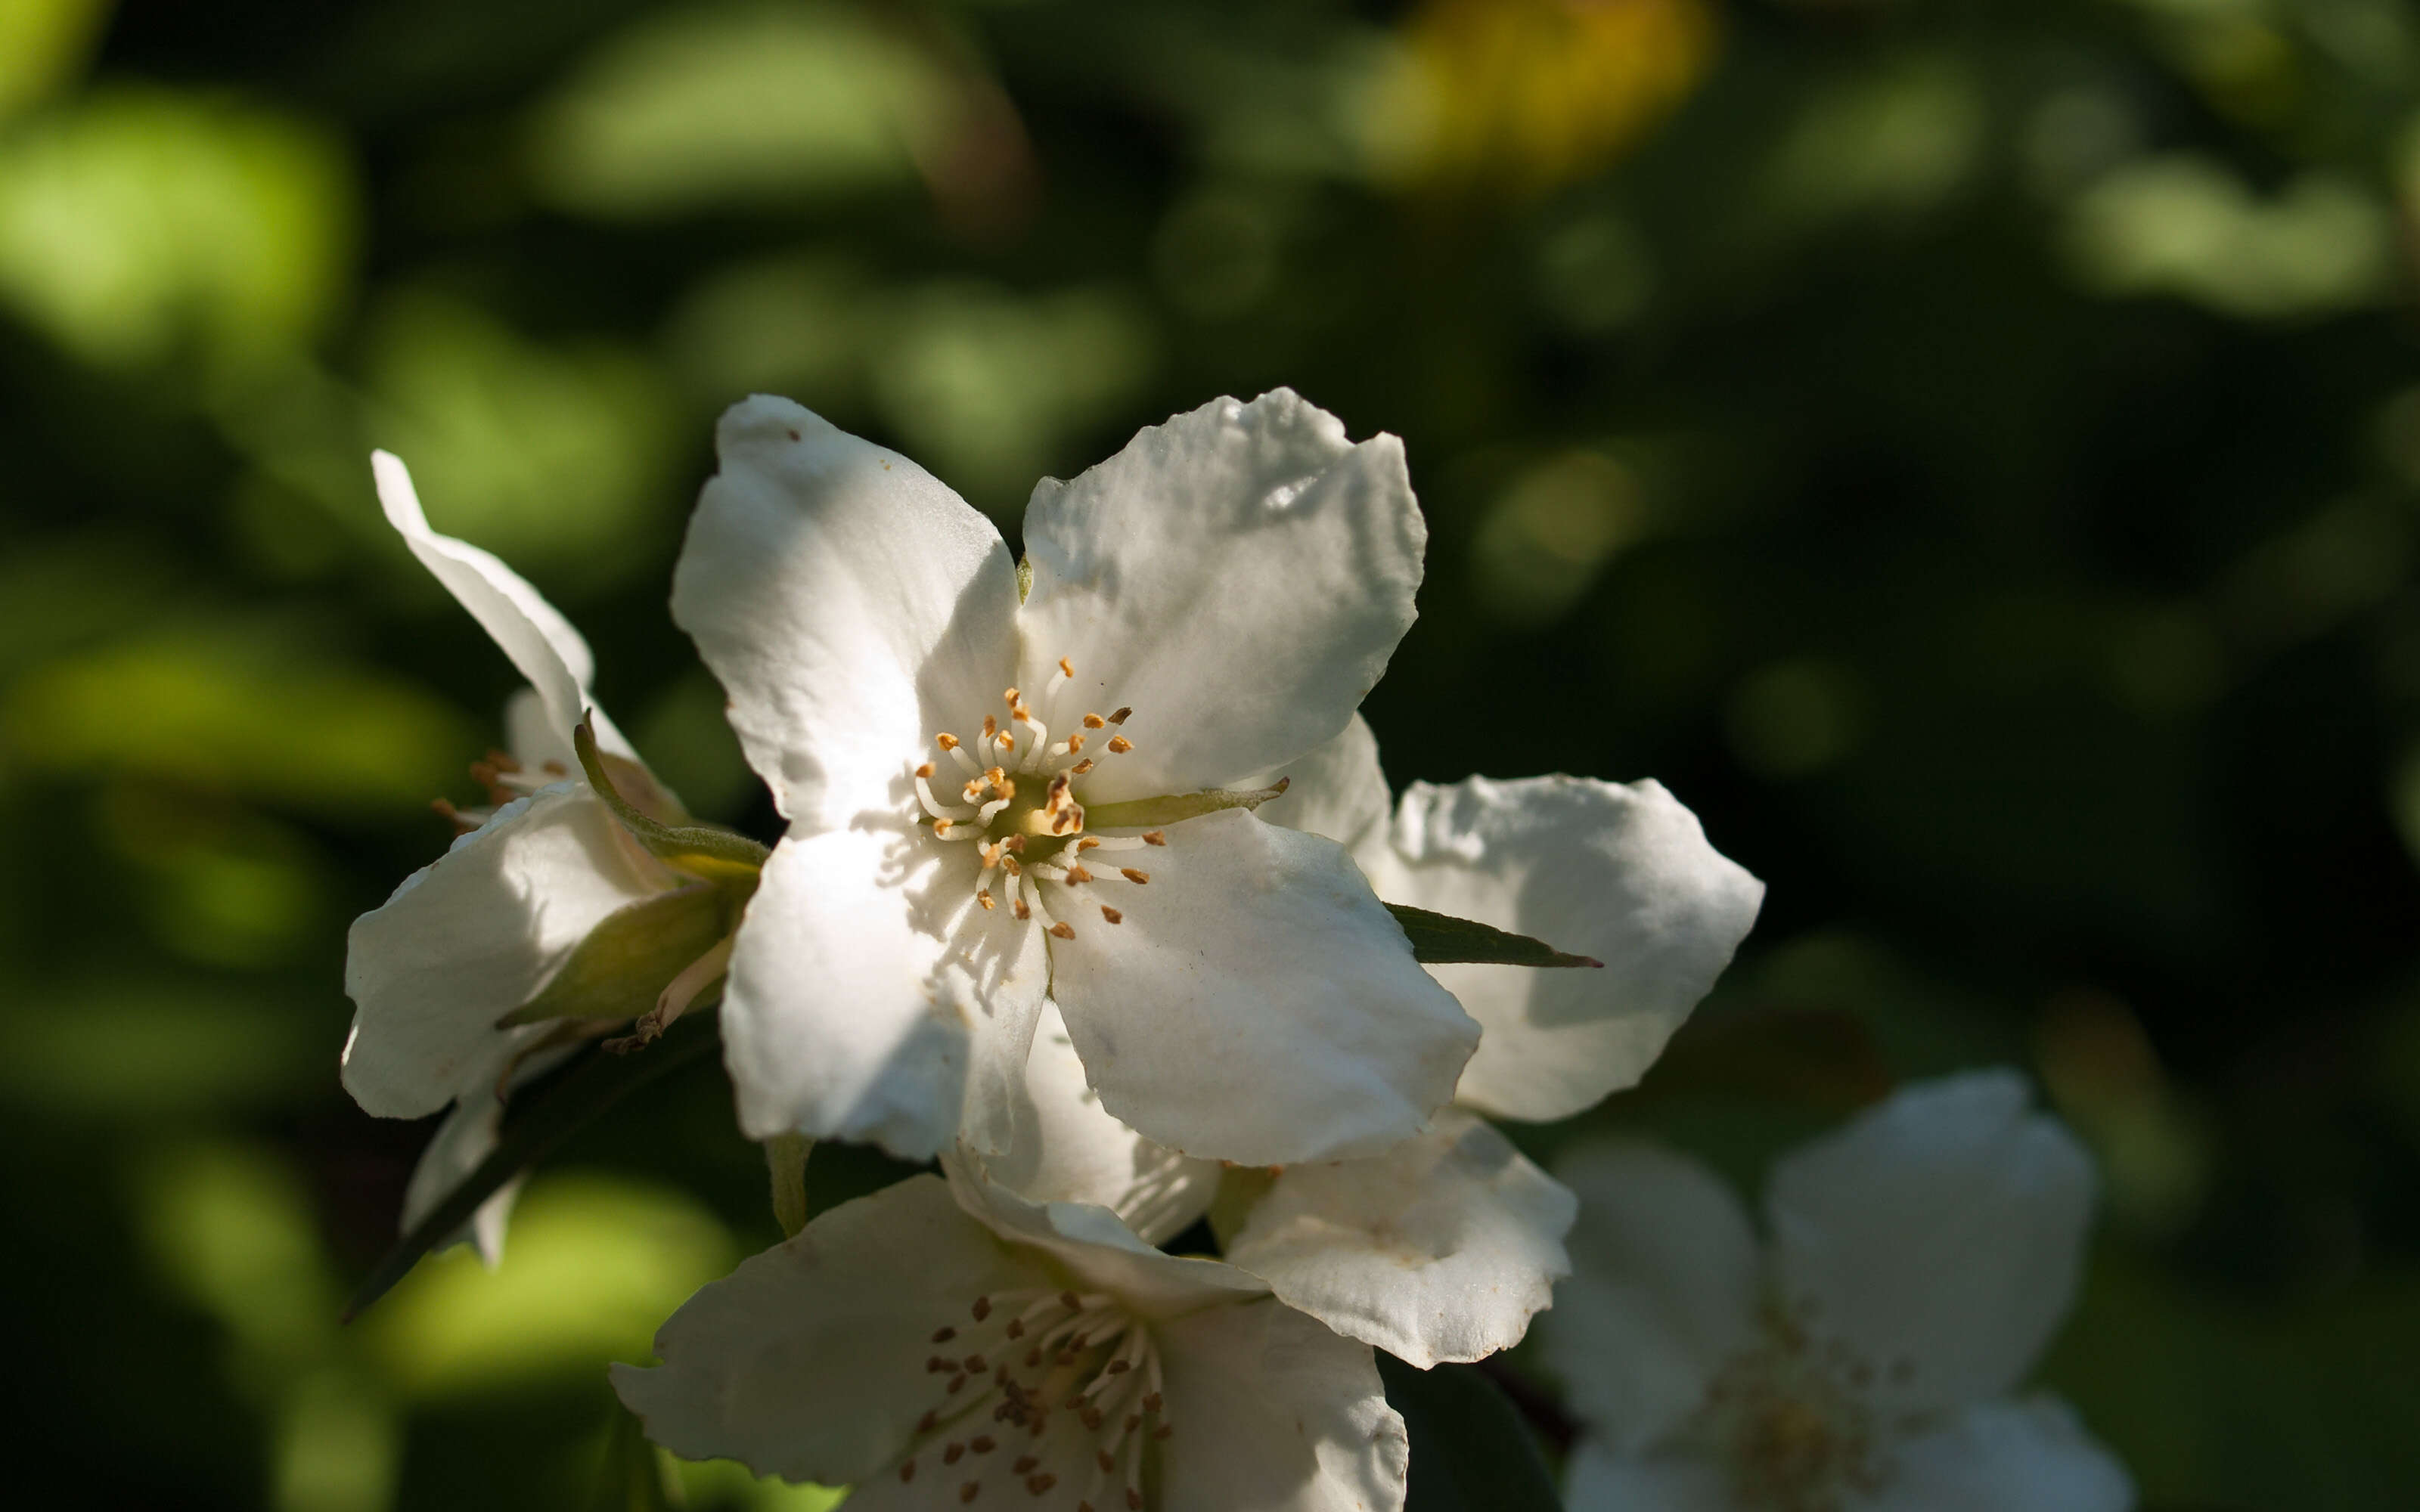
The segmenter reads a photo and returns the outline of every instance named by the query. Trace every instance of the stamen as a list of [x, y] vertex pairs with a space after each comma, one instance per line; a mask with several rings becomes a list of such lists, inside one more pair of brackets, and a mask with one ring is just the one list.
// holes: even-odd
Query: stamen
[[1147, 845], [1157, 846], [1165, 846], [1167, 842], [1165, 832], [1161, 830], [1153, 830], [1145, 832], [1140, 838]]
[[1122, 924], [1123, 920], [1123, 915], [1120, 910], [1103, 903], [1100, 907], [1100, 912], [1107, 922], [1112, 925]]
[[[926, 777], [932, 769], [929, 763], [914, 776], [914, 784], [920, 805], [930, 817], [939, 820], [962, 820], [970, 816], [970, 810], [959, 806], [944, 804], [934, 796]], [[968, 795], [970, 802], [973, 795]]]
[[1067, 657], [1061, 657], [1057, 664], [1062, 676], [1072, 680], [1074, 673], [1071, 662]]
[[1083, 717], [1081, 722], [1085, 729], [1095, 731], [1105, 728], [1108, 722], [1104, 717], [1096, 713], [1088, 712]]
[[1094, 873], [1078, 863], [1066, 868], [1062, 876], [1067, 884], [1078, 884], [1088, 883], [1095, 880]]
[[1069, 924], [1062, 921], [1051, 924], [1048, 931], [1051, 935], [1065, 940], [1073, 940], [1077, 935]]
[[1134, 748], [1132, 742], [1123, 735], [1110, 738], [1107, 748], [1111, 753], [1122, 754], [1131, 751]]
[[1129, 706], [1125, 706], [1118, 709], [1108, 717], [1108, 723], [1114, 725], [1123, 725], [1131, 716], [1134, 710]]
[[1150, 880], [1149, 874], [1138, 869], [1132, 868], [1121, 868], [1119, 873], [1129, 882], [1139, 885], [1148, 884]]

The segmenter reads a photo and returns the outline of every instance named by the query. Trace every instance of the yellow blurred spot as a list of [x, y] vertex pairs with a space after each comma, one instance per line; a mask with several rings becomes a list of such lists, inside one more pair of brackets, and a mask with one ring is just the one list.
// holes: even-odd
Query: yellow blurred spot
[[1473, 547], [1480, 598], [1497, 618], [1519, 625], [1543, 625], [1561, 616], [1585, 594], [1613, 555], [1634, 540], [1645, 525], [1645, 510], [1634, 474], [1622, 463], [1595, 451], [1574, 451], [1529, 468], [1496, 501], [1481, 523]]
[[1428, 129], [1415, 157], [1417, 177], [1446, 185], [1497, 185], [1518, 192], [1536, 192], [1589, 176], [1616, 160], [1693, 92], [1712, 63], [1717, 41], [1714, 15], [1703, 0], [1426, 0], [1404, 29]]
[[958, 91], [950, 76], [895, 28], [877, 27], [852, 6], [776, 4], [676, 12], [647, 20], [618, 36], [582, 66], [560, 94], [539, 110], [529, 139], [531, 167], [543, 194], [566, 208], [601, 215], [645, 216], [683, 211], [720, 202], [780, 201], [864, 189], [907, 180], [943, 152], [959, 114]]
[[628, 563], [637, 546], [634, 531], [656, 502], [672, 501], [658, 486], [674, 444], [669, 399], [649, 366], [634, 353], [596, 342], [556, 349], [527, 341], [471, 306], [433, 295], [404, 295], [386, 301], [374, 319], [369, 339], [370, 430], [373, 440], [407, 459], [435, 527], [474, 541], [518, 565], [557, 561], [597, 579]]
[[2077, 198], [2064, 234], [2068, 260], [2082, 283], [2112, 295], [2173, 294], [2247, 318], [2280, 318], [2324, 314], [2371, 303], [2385, 297], [2394, 234], [2388, 211], [2371, 193], [2346, 179], [2318, 173], [2303, 176], [2272, 199], [2257, 198], [2228, 168], [2209, 157], [2180, 154], [2135, 161], [2108, 173]]
[[317, 128], [266, 111], [152, 89], [117, 89], [28, 123], [0, 146], [0, 299], [80, 358], [96, 364], [132, 365], [158, 362], [191, 347], [220, 362], [250, 363], [307, 343], [338, 302], [347, 275], [353, 215], [351, 178], [339, 148]]
[[46, 98], [81, 70], [99, 37], [101, 23], [110, 8], [105, 0], [9, 0], [0, 6], [0, 121]]
[[432, 700], [364, 672], [329, 665], [275, 638], [200, 631], [121, 642], [49, 663], [24, 677], [0, 703], [0, 738], [9, 758], [54, 774], [138, 774], [282, 807], [345, 812], [417, 805], [455, 785], [474, 735], [449, 709]]
[[370, 1333], [373, 1348], [403, 1389], [423, 1396], [450, 1396], [557, 1375], [593, 1376], [603, 1360], [644, 1360], [656, 1330], [698, 1287], [727, 1273], [737, 1258], [733, 1238], [710, 1214], [688, 1198], [660, 1189], [597, 1176], [557, 1175], [535, 1180], [516, 1209], [502, 1263], [492, 1273], [462, 1249], [427, 1261], [356, 1327]]

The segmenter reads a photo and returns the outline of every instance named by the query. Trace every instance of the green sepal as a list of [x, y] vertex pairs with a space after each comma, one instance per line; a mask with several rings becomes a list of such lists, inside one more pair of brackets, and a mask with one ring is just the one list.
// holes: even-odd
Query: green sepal
[[804, 1135], [794, 1133], [775, 1136], [765, 1143], [772, 1209], [785, 1237], [795, 1237], [807, 1224], [810, 1216], [805, 1180], [808, 1161], [814, 1143]]
[[645, 814], [621, 795], [608, 773], [589, 721], [585, 717], [573, 732], [575, 749], [588, 782], [634, 838], [658, 858], [681, 872], [739, 890], [741, 900], [750, 895], [769, 852], [767, 847], [734, 832], [710, 825], [669, 825]]
[[1156, 827], [1226, 810], [1253, 810], [1285, 793], [1291, 779], [1282, 778], [1273, 786], [1262, 789], [1215, 789], [1084, 807], [1086, 829]]
[[664, 986], [724, 937], [736, 924], [737, 907], [724, 887], [702, 881], [625, 905], [596, 926], [537, 996], [496, 1021], [499, 1028], [556, 1019], [625, 1021], [652, 1011]]
[[1402, 904], [1386, 903], [1410, 941], [1417, 960], [1425, 964], [1493, 964], [1542, 968], [1601, 968], [1604, 964], [1594, 958], [1562, 952], [1535, 938], [1501, 930], [1481, 922]]
[[489, 1197], [546, 1158], [628, 1095], [716, 1052], [721, 1041], [710, 1012], [693, 1011], [675, 1023], [645, 1054], [615, 1055], [594, 1049], [515, 1098], [505, 1116], [497, 1147], [378, 1262], [349, 1303], [343, 1318], [349, 1321], [392, 1288], [421, 1257], [457, 1235]]

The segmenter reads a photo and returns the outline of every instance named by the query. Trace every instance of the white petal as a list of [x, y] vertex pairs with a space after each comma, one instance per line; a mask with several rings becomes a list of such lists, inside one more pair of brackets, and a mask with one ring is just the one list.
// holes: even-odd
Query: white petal
[[988, 1178], [1031, 1201], [1093, 1204], [1112, 1211], [1147, 1243], [1157, 1244], [1184, 1230], [1207, 1211], [1222, 1172], [1215, 1162], [1189, 1159], [1142, 1138], [1101, 1107], [1054, 1004], [1043, 1004], [1024, 1078], [1017, 1084], [996, 1150], [982, 1157]]
[[1476, 1041], [1477, 1026], [1415, 962], [1400, 929], [1340, 845], [1229, 810], [1171, 827], [1166, 847], [1136, 851], [1152, 880], [1145, 887], [1107, 881], [1053, 892], [1115, 902], [1125, 922], [1109, 926], [1091, 911], [1053, 903], [1078, 937], [1052, 943], [1053, 993], [1106, 1109], [1160, 1144], [1198, 1157], [1264, 1166], [1372, 1154], [1418, 1131], [1448, 1099]]
[[[508, 1075], [517, 1088], [559, 1065], [573, 1053], [573, 1046], [564, 1046], [524, 1055], [501, 1037], [496, 1063], [477, 1075], [441, 1123], [416, 1163], [405, 1190], [399, 1228], [408, 1234], [488, 1158], [499, 1143], [504, 1103], [496, 1090]], [[468, 1225], [440, 1242], [440, 1248], [471, 1242], [491, 1269], [501, 1260], [505, 1227], [523, 1179], [518, 1175], [482, 1203]]]
[[1720, 1179], [1695, 1162], [1642, 1143], [1609, 1141], [1580, 1147], [1557, 1163], [1557, 1173], [1579, 1197], [1580, 1216], [1567, 1242], [1574, 1270], [1541, 1325], [1548, 1360], [1568, 1383], [1571, 1407], [1613, 1450], [1635, 1453], [1662, 1438], [1699, 1408], [1715, 1373], [1728, 1359], [1757, 1342], [1761, 1257], [1745, 1210]]
[[[400, 1231], [408, 1234], [493, 1151], [500, 1138], [504, 1103], [491, 1088], [466, 1090], [440, 1125], [417, 1161], [406, 1187], [400, 1218]], [[466, 1227], [440, 1242], [442, 1248], [463, 1242], [473, 1242], [484, 1262], [491, 1268], [501, 1259], [504, 1229], [521, 1181], [518, 1177], [485, 1201]]]
[[1423, 1369], [1440, 1361], [1471, 1361], [1516, 1344], [1570, 1268], [1561, 1241], [1576, 1214], [1575, 1199], [1481, 1119], [1449, 1108], [1432, 1129], [1373, 1159], [1287, 1167], [1226, 1251], [1229, 1260], [1268, 1281], [1280, 1300], [1319, 1319], [1340, 1334], [1369, 1343]]
[[1030, 1200], [988, 1179], [980, 1164], [956, 1151], [943, 1156], [942, 1167], [963, 1210], [1010, 1242], [1048, 1253], [1088, 1288], [1110, 1292], [1138, 1316], [1156, 1319], [1179, 1316], [1203, 1307], [1267, 1294], [1265, 1283], [1238, 1268], [1215, 1258], [1171, 1256], [1145, 1242], [1108, 1208], [1079, 1202]]
[[1866, 1505], [1869, 1512], [2129, 1512], [2135, 1503], [2133, 1485], [2122, 1464], [2088, 1435], [2064, 1402], [2040, 1397], [2020, 1401], [1994, 1401], [1971, 1409], [1943, 1428], [1904, 1443], [1894, 1451], [1891, 1479]]
[[1568, 1512], [1740, 1512], [1725, 1465], [1710, 1458], [1684, 1455], [1644, 1457], [1621, 1455], [1605, 1443], [1590, 1439], [1576, 1446], [1565, 1469], [1565, 1504]]
[[1171, 1438], [1161, 1443], [1160, 1512], [1398, 1512], [1404, 1501], [1409, 1451], [1402, 1418], [1387, 1404], [1370, 1347], [1338, 1337], [1315, 1320], [1271, 1300], [1201, 1311], [1159, 1329]]
[[1046, 959], [1035, 924], [974, 906], [972, 852], [903, 824], [891, 828], [794, 833], [775, 847], [737, 933], [721, 1015], [726, 1059], [744, 1132], [757, 1140], [794, 1131], [814, 1137], [874, 1141], [907, 1159], [927, 1159], [955, 1137], [970, 1073], [995, 1078], [1022, 1062], [1045, 987]]
[[1282, 777], [1290, 782], [1286, 793], [1253, 810], [1261, 820], [1334, 840], [1358, 857], [1365, 845], [1386, 843], [1386, 826], [1392, 811], [1392, 798], [1380, 764], [1374, 734], [1357, 712], [1340, 733], [1323, 746], [1247, 780], [1246, 786], [1267, 787]]
[[365, 1111], [380, 1117], [419, 1117], [440, 1109], [497, 1065], [504, 1048], [547, 1033], [545, 1025], [498, 1030], [496, 1021], [533, 997], [596, 925], [614, 911], [673, 885], [671, 873], [628, 843], [612, 812], [583, 784], [558, 784], [506, 806], [436, 861], [405, 881], [386, 903], [354, 921], [349, 939], [345, 989], [358, 1007], [343, 1061], [343, 1083]]
[[790, 401], [758, 395], [731, 408], [718, 425], [719, 471], [705, 487], [675, 574], [672, 609], [730, 696], [733, 728], [785, 817], [819, 828], [845, 827], [863, 810], [892, 814], [914, 809], [909, 770], [936, 754], [930, 741], [942, 730], [964, 734], [998, 703], [1016, 670], [1016, 567], [993, 525], [913, 462], [845, 433]]
[[1458, 1102], [1497, 1116], [1541, 1120], [1564, 1118], [1637, 1081], [1729, 962], [1761, 905], [1763, 885], [1710, 847], [1695, 816], [1652, 779], [1627, 785], [1556, 776], [1503, 781], [1476, 777], [1446, 788], [1417, 782], [1404, 795], [1388, 849], [1364, 857], [1374, 887], [1387, 901], [1483, 921], [1606, 963], [1602, 970], [1459, 964], [1433, 968], [1485, 1029], [1458, 1091]]
[[[593, 655], [580, 634], [534, 587], [489, 552], [431, 529], [404, 463], [392, 454], [377, 450], [372, 455], [374, 478], [386, 518], [413, 553], [492, 638], [542, 700], [551, 731], [568, 750], [568, 734], [589, 706], [588, 686], [594, 675]], [[600, 746], [627, 757], [633, 753], [599, 711], [596, 727]]]
[[1132, 707], [1133, 753], [1106, 762], [1083, 791], [1091, 802], [1225, 786], [1320, 746], [1342, 730], [1412, 622], [1425, 534], [1397, 439], [1382, 435], [1355, 446], [1336, 419], [1281, 389], [1246, 404], [1223, 398], [1139, 433], [1121, 453], [1067, 484], [1047, 479], [1035, 488], [1023, 526], [1033, 581], [1021, 615], [1031, 679], [1071, 657], [1083, 697]]
[[959, 1209], [939, 1179], [919, 1176], [825, 1212], [794, 1238], [742, 1263], [731, 1276], [705, 1287], [678, 1309], [656, 1336], [657, 1369], [613, 1365], [613, 1384], [654, 1441], [685, 1458], [738, 1458], [757, 1473], [839, 1486], [883, 1472], [908, 1447], [921, 1414], [942, 1402], [939, 1380], [925, 1369], [937, 1326], [964, 1323], [972, 1298], [1016, 1287], [1060, 1285], [1033, 1259], [1014, 1254]]
[[2095, 1186], [2089, 1160], [2076, 1140], [2050, 1118], [2028, 1113], [2026, 1086], [2014, 1072], [1991, 1071], [1912, 1086], [1836, 1133], [1799, 1149], [1776, 1165], [1767, 1193], [1778, 1283], [1793, 1309], [1811, 1301], [1813, 1332], [1849, 1343], [1897, 1386], [1902, 1409], [1951, 1409], [2002, 1393], [2027, 1369], [2071, 1303]]

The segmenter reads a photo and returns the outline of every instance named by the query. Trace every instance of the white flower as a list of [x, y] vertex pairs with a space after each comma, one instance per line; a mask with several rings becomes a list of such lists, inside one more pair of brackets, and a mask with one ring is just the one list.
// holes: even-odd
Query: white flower
[[1561, 775], [1512, 779], [1474, 777], [1448, 787], [1414, 782], [1391, 810], [1374, 740], [1357, 717], [1336, 741], [1288, 768], [1296, 780], [1261, 816], [1326, 835], [1348, 846], [1383, 900], [1480, 921], [1603, 961], [1602, 971], [1450, 964], [1430, 968], [1484, 1028], [1454, 1094], [1459, 1105], [1498, 1117], [1543, 1121], [1566, 1118], [1637, 1082], [1729, 963], [1760, 910], [1764, 885], [1710, 846], [1696, 817], [1653, 779], [1623, 784]]
[[[1235, 1172], [1250, 1202], [1249, 1218], [1226, 1244], [1225, 1259], [1263, 1279], [1282, 1302], [1348, 1337], [1375, 1346], [1419, 1366], [1476, 1359], [1516, 1343], [1569, 1267], [1560, 1242], [1575, 1214], [1576, 1200], [1481, 1119], [1449, 1107], [1426, 1130], [1374, 1157], [1290, 1166], [1280, 1173]], [[1109, 1209], [1148, 1242], [1164, 1242], [1210, 1211], [1220, 1188], [1221, 1165], [1176, 1154], [1139, 1135], [1102, 1109], [1052, 1006], [1046, 1004], [1001, 1155], [964, 1157], [996, 1183], [1032, 1201], [1085, 1203]]]
[[1576, 1269], [1545, 1329], [1549, 1359], [1570, 1382], [1572, 1409], [1591, 1429], [1571, 1460], [1567, 1499], [1575, 1512], [1643, 1506], [1665, 1512], [2125, 1512], [2133, 1498], [2125, 1472], [2055, 1399], [2009, 1397], [2071, 1304], [2094, 1186], [2086, 1154], [2052, 1119], [2028, 1112], [2025, 1086], [2013, 1072], [1981, 1072], [1918, 1085], [1777, 1163], [1767, 1190], [1768, 1245], [1761, 1250], [1745, 1210], [1714, 1176], [1691, 1161], [1646, 1146], [1614, 1142], [1582, 1149], [1558, 1167], [1584, 1203], [1572, 1244]]
[[[1576, 1201], [1472, 1111], [1542, 1119], [1566, 1116], [1635, 1081], [1728, 962], [1761, 903], [1761, 884], [1709, 847], [1695, 819], [1656, 783], [1624, 786], [1564, 778], [1413, 786], [1393, 819], [1373, 738], [1357, 715], [1334, 741], [1287, 765], [1294, 786], [1258, 810], [1261, 818], [1323, 834], [1351, 847], [1385, 900], [1471, 918], [1603, 958], [1602, 971], [1454, 964], [1432, 968], [1487, 1026], [1455, 1099], [1428, 1130], [1368, 1159], [1293, 1165], [1270, 1178], [1226, 1244], [1227, 1258], [1264, 1278], [1286, 1304], [1417, 1365], [1477, 1359], [1517, 1343], [1570, 1266], [1562, 1244]], [[1086, 1122], [1072, 1111], [1012, 1143], [1029, 1151], [1023, 1162], [992, 1165], [995, 1177], [1031, 1196], [1074, 1196], [1132, 1214], [1146, 1193], [1171, 1233], [1209, 1203], [1200, 1172], [1170, 1179], [1171, 1156], [1095, 1111]], [[1085, 1090], [1077, 1079], [1035, 1073], [1031, 1095], [1043, 1104], [1073, 1107]], [[1026, 1183], [1043, 1149], [1054, 1182], [1046, 1195]], [[1037, 1069], [1053, 1053], [1047, 1033], [1034, 1048]], [[1169, 1192], [1194, 1204], [1170, 1211]]]
[[1476, 777], [1448, 789], [1415, 783], [1393, 814], [1372, 733], [1357, 715], [1339, 738], [1290, 765], [1293, 788], [1259, 810], [1264, 819], [1326, 835], [1350, 847], [1383, 899], [1492, 924], [1604, 960], [1601, 971], [1466, 964], [1431, 967], [1485, 1027], [1449, 1109], [1423, 1134], [1369, 1160], [1294, 1165], [1276, 1175], [1227, 1244], [1228, 1258], [1264, 1278], [1286, 1303], [1417, 1365], [1476, 1359], [1518, 1343], [1570, 1266], [1562, 1242], [1575, 1213], [1575, 1198], [1474, 1113], [1534, 1119], [1561, 1119], [1636, 1081], [1728, 962], [1757, 914], [1762, 885], [1708, 846], [1696, 819], [1654, 782], [1622, 785], [1561, 777], [1503, 781]]
[[[381, 451], [373, 459], [384, 513], [416, 556], [483, 625], [530, 684], [507, 708], [512, 758], [482, 770], [501, 803], [436, 862], [409, 877], [384, 905], [357, 918], [349, 933], [345, 987], [358, 1008], [343, 1054], [343, 1084], [369, 1114], [414, 1119], [455, 1106], [414, 1170], [402, 1221], [408, 1231], [495, 1147], [507, 1085], [545, 1067], [554, 1024], [498, 1025], [536, 995], [595, 927], [618, 910], [690, 882], [642, 850], [577, 771], [570, 733], [589, 705], [590, 649], [536, 591], [489, 553], [430, 530], [402, 462]], [[600, 711], [594, 729], [621, 786], [646, 804], [670, 802]], [[492, 1260], [499, 1247], [510, 1191], [484, 1205], [473, 1227], [480, 1249]]]
[[1425, 535], [1393, 438], [1349, 444], [1336, 420], [1282, 390], [1245, 405], [1223, 399], [1151, 429], [1072, 483], [1042, 482], [1025, 516], [1029, 590], [995, 528], [922, 469], [783, 400], [759, 396], [733, 408], [719, 426], [720, 472], [705, 488], [675, 579], [674, 610], [730, 694], [734, 728], [789, 823], [739, 931], [722, 1013], [726, 1053], [746, 1132], [876, 1139], [906, 1156], [930, 1155], [1015, 1093], [1047, 989], [1106, 1108], [1173, 1150], [1259, 1165], [1373, 1152], [1415, 1132], [1449, 1098], [1477, 1027], [1426, 974], [1342, 846], [1257, 819], [1235, 788], [1311, 750], [1342, 730], [1410, 622]]
[[685, 1458], [737, 1458], [757, 1473], [857, 1488], [850, 1504], [864, 1511], [1032, 1504], [1084, 1512], [1393, 1512], [1404, 1504], [1408, 1451], [1403, 1422], [1386, 1402], [1371, 1351], [1278, 1303], [1256, 1279], [1222, 1262], [1160, 1254], [1100, 1207], [1022, 1201], [951, 1161], [949, 1180], [923, 1175], [833, 1210], [689, 1300], [657, 1335], [658, 1368], [613, 1367], [614, 1385], [653, 1440]]

